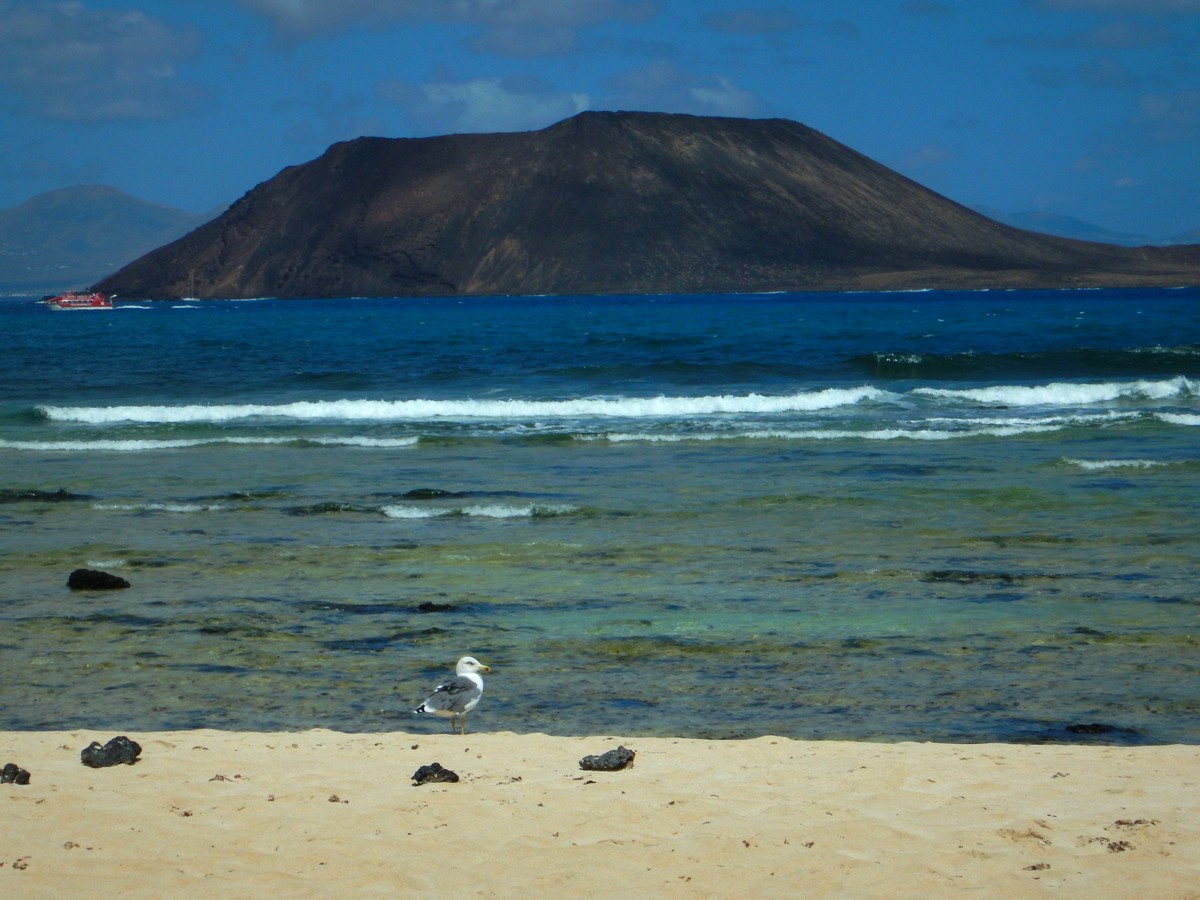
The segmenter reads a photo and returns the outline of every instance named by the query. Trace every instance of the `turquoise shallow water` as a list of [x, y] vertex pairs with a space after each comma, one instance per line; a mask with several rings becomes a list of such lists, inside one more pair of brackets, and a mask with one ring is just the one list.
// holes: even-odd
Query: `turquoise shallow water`
[[[409, 712], [465, 652], [494, 667], [472, 728], [544, 732], [963, 740], [1197, 741], [1197, 475], [1200, 471], [1200, 291], [1003, 294], [257, 302], [130, 306], [107, 313], [53, 313], [28, 302], [0, 301], [0, 321], [11, 349], [0, 364], [0, 674], [8, 686], [0, 727], [445, 729]], [[65, 576], [82, 565], [124, 575], [133, 587], [114, 593], [69, 592]]]

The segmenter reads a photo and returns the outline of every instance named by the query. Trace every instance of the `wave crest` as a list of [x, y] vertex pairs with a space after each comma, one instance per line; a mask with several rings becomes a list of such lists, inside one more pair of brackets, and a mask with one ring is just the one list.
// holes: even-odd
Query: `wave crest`
[[685, 415], [801, 412], [831, 409], [881, 397], [884, 393], [871, 386], [837, 388], [775, 396], [754, 393], [739, 395], [629, 397], [552, 400], [499, 399], [495, 400], [452, 399], [374, 400], [297, 401], [285, 404], [209, 404], [178, 406], [128, 406], [88, 407], [38, 406], [39, 411], [51, 421], [92, 424], [135, 423], [164, 424], [215, 423], [254, 418], [278, 418], [298, 420], [393, 421], [476, 418], [505, 419], [597, 417], [608, 418], [667, 418]]
[[578, 507], [567, 504], [489, 504], [452, 507], [431, 508], [426, 506], [390, 505], [381, 508], [381, 512], [389, 518], [406, 519], [427, 519], [456, 516], [460, 517], [504, 519], [515, 518], [550, 518], [578, 513]]
[[1113, 401], [1128, 398], [1160, 400], [1184, 396], [1193, 396], [1200, 393], [1200, 382], [1181, 376], [1160, 381], [1081, 383], [1061, 382], [1035, 386], [1003, 385], [970, 389], [916, 388], [914, 394], [937, 399], [958, 399], [1005, 406], [1074, 406]]

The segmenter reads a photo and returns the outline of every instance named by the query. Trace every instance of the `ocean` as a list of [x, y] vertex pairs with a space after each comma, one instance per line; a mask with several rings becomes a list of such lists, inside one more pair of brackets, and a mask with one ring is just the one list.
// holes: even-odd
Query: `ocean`
[[[729, 738], [771, 734], [804, 739], [1144, 743], [1200, 742], [1200, 289], [1162, 290], [693, 296], [278, 300], [121, 303], [111, 312], [53, 312], [24, 297], [0, 300], [0, 729], [220, 729], [444, 732], [448, 723], [411, 712], [466, 653], [493, 667], [469, 730]], [[128, 590], [80, 593], [65, 586], [74, 568], [96, 568], [127, 578]]]

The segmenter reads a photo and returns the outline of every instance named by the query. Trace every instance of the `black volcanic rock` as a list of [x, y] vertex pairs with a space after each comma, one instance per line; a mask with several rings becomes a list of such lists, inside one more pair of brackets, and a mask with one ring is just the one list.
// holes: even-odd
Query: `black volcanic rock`
[[1200, 247], [1126, 248], [1045, 236], [1005, 226], [942, 197], [804, 125], [784, 120], [754, 120], [645, 113], [588, 112], [537, 132], [463, 135], [415, 139], [362, 138], [334, 145], [320, 159], [287, 169], [250, 191], [219, 218], [125, 267], [97, 287], [128, 297], [324, 297], [483, 294], [635, 293], [1157, 284], [1200, 283]]
[[579, 763], [581, 769], [593, 771], [616, 771], [632, 765], [636, 755], [635, 751], [629, 750], [622, 745], [598, 755], [588, 755], [582, 758]]
[[0, 771], [0, 783], [8, 784], [9, 783], [20, 785], [29, 785], [31, 776], [29, 772], [13, 763], [6, 763]]
[[97, 741], [93, 741], [81, 751], [81, 761], [83, 765], [93, 768], [109, 767], [121, 764], [133, 765], [137, 761], [142, 749], [138, 743], [125, 736], [121, 735], [111, 739], [103, 746]]
[[444, 768], [438, 761], [428, 765], [423, 765], [411, 776], [415, 786], [419, 786], [424, 784], [441, 782], [456, 783], [460, 781], [458, 774], [451, 770]]
[[69, 576], [67, 584], [71, 590], [110, 590], [125, 589], [130, 587], [130, 582], [124, 578], [102, 571], [83, 568], [72, 570]]
[[48, 491], [33, 489], [24, 490], [18, 489], [0, 489], [0, 503], [41, 502], [60, 502], [85, 501], [91, 499], [89, 495], [75, 494], [60, 488], [56, 491]]

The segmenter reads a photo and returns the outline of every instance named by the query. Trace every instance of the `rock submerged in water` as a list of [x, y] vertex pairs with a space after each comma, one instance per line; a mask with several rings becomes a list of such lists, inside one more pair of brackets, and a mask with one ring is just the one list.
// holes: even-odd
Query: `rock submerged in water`
[[457, 783], [460, 779], [457, 773], [445, 768], [438, 761], [429, 765], [421, 766], [413, 775], [414, 787], [428, 783], [436, 783], [440, 782]]
[[0, 489], [0, 503], [41, 502], [60, 502], [83, 501], [91, 499], [90, 495], [74, 494], [61, 488], [56, 491], [8, 489]]
[[67, 586], [73, 590], [112, 590], [129, 588], [130, 584], [126, 579], [103, 571], [80, 568], [72, 571], [68, 579]]
[[1105, 723], [1092, 722], [1068, 725], [1065, 729], [1069, 733], [1076, 735], [1097, 735], [1128, 738], [1139, 737], [1143, 734], [1136, 729]]
[[592, 771], [617, 771], [633, 764], [636, 753], [620, 745], [619, 747], [599, 755], [591, 755], [583, 757], [579, 763], [581, 769]]
[[112, 738], [102, 747], [98, 741], [94, 741], [81, 751], [81, 761], [84, 765], [94, 768], [108, 767], [123, 764], [133, 765], [136, 761], [142, 750], [141, 746], [126, 736], [122, 735]]
[[458, 607], [452, 604], [444, 604], [431, 601], [424, 601], [417, 607], [417, 611], [421, 613], [433, 613], [457, 611]]

